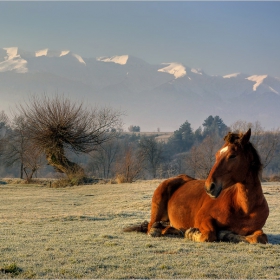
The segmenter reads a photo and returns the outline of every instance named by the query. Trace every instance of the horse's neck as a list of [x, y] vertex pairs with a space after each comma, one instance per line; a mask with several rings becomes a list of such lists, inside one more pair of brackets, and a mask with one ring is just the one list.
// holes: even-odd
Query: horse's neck
[[250, 213], [254, 207], [255, 206], [262, 203], [264, 197], [263, 194], [262, 190], [261, 183], [258, 177], [254, 177], [251, 173], [247, 178], [245, 182], [236, 184], [237, 188], [237, 191], [236, 202], [240, 207], [243, 211], [246, 214]]

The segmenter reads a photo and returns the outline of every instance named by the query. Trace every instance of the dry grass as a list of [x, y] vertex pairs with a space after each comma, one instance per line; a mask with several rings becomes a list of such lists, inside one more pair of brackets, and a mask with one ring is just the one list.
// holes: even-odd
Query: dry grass
[[270, 244], [262, 245], [215, 243], [196, 243], [175, 237], [153, 238], [141, 233], [123, 233], [122, 228], [132, 223], [137, 223], [149, 218], [151, 197], [159, 181], [149, 181], [130, 184], [107, 185], [103, 184], [81, 186], [59, 189], [44, 187], [37, 185], [13, 185], [9, 184], [0, 186], [0, 278], [7, 278], [279, 278], [280, 272], [280, 208], [279, 204], [280, 196], [280, 183], [264, 183], [264, 188], [271, 212], [264, 231], [268, 234]]

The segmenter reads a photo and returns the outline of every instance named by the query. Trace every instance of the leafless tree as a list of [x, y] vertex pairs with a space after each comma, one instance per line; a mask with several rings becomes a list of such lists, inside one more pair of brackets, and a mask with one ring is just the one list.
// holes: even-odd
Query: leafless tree
[[1, 111], [0, 114], [0, 157], [3, 152], [4, 148], [5, 137], [7, 132], [7, 130], [8, 118], [4, 111]]
[[7, 166], [11, 166], [16, 163], [20, 163], [20, 178], [23, 178], [25, 173], [27, 181], [31, 180], [35, 172], [41, 167], [42, 161], [42, 154], [36, 146], [34, 146], [33, 142], [29, 140], [29, 135], [27, 134], [25, 129], [26, 125], [26, 119], [22, 116], [15, 116], [11, 124], [11, 129], [9, 130], [5, 139], [5, 148], [3, 154], [3, 160]]
[[23, 162], [24, 162], [23, 166], [23, 170], [25, 174], [27, 182], [30, 182], [32, 179], [34, 175], [40, 169], [44, 163], [44, 162], [41, 151], [35, 146], [31, 145], [27, 145], [26, 149], [23, 156]]
[[26, 146], [27, 140], [26, 136], [24, 133], [24, 118], [22, 117], [15, 117], [12, 123], [12, 129], [9, 131], [8, 136], [5, 141], [5, 149], [3, 155], [3, 160], [6, 166], [11, 166], [15, 164], [15, 163], [19, 163], [20, 165], [20, 178], [23, 178], [24, 167], [23, 163], [24, 159], [25, 144]]
[[218, 136], [212, 135], [206, 137], [201, 144], [197, 145], [194, 145], [191, 149], [186, 159], [189, 170], [192, 172], [192, 176], [200, 178], [206, 178], [208, 175], [215, 161], [215, 154], [219, 148], [220, 148], [222, 143], [222, 139]]
[[121, 113], [110, 108], [94, 109], [90, 110], [84, 107], [82, 102], [73, 102], [63, 96], [56, 96], [52, 98], [45, 96], [41, 98], [37, 97], [31, 98], [30, 102], [19, 106], [20, 111], [26, 119], [27, 123], [26, 127], [26, 131], [30, 139], [37, 148], [44, 153], [49, 164], [53, 166], [56, 170], [66, 174], [69, 179], [77, 176], [81, 178], [85, 176], [84, 169], [76, 163], [69, 160], [66, 154], [67, 150], [77, 153], [88, 153], [94, 150], [103, 143], [107, 142], [116, 137], [117, 133], [116, 129], [121, 123]]
[[277, 147], [280, 141], [280, 131], [278, 127], [278, 129], [266, 130], [262, 127], [259, 121], [253, 123], [240, 120], [230, 126], [232, 132], [236, 132], [243, 133], [247, 131], [251, 127], [252, 131], [251, 141], [254, 145], [258, 151], [262, 160], [263, 168], [266, 168], [273, 158], [274, 158]]
[[109, 178], [112, 174], [113, 165], [115, 164], [117, 156], [119, 152], [120, 148], [120, 144], [118, 139], [113, 139], [97, 147], [96, 151], [94, 151], [90, 153], [91, 159], [89, 163], [89, 166], [94, 168], [94, 173], [98, 172], [98, 177], [100, 176], [104, 178]]
[[157, 174], [157, 170], [159, 167], [163, 159], [163, 143], [156, 141], [155, 138], [147, 137], [142, 137], [139, 144], [140, 152], [146, 161], [148, 165], [148, 168], [151, 172], [153, 178], [156, 178]]
[[181, 168], [182, 170], [182, 157], [183, 156], [180, 155], [176, 156], [171, 160], [166, 162], [165, 166], [166, 172], [166, 174], [168, 178], [170, 177], [177, 176], [177, 175], [182, 173]]
[[201, 168], [202, 168], [201, 164], [202, 162], [202, 158], [200, 150], [198, 146], [199, 145], [194, 145], [191, 149], [186, 157], [187, 167], [187, 168], [190, 173], [189, 175], [194, 176], [192, 177], [196, 178], [199, 176]]
[[136, 180], [140, 176], [143, 169], [143, 165], [144, 157], [139, 152], [133, 143], [124, 143], [122, 154], [118, 157], [116, 167], [117, 180], [121, 182], [128, 183], [130, 183]]

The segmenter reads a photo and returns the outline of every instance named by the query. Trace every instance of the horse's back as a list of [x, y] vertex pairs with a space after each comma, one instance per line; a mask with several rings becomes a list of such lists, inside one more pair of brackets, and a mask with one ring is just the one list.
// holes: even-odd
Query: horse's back
[[156, 201], [161, 200], [159, 201], [165, 200], [169, 200], [171, 196], [172, 196], [174, 192], [188, 182], [191, 181], [195, 180], [195, 179], [187, 175], [183, 174], [164, 180], [157, 188], [154, 192], [153, 199], [153, 201]]

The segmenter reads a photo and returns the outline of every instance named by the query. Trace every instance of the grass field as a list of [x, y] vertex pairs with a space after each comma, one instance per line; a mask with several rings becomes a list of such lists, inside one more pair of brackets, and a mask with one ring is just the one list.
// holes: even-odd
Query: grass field
[[122, 228], [131, 224], [149, 220], [151, 198], [154, 190], [161, 181], [148, 181], [129, 184], [110, 185], [106, 184], [81, 186], [59, 189], [44, 187], [37, 185], [0, 185], [0, 278], [136, 278], [280, 278], [280, 183], [263, 183], [264, 191], [270, 207], [270, 215], [264, 230], [268, 234], [269, 244], [265, 245], [258, 244], [196, 243], [175, 237], [152, 238], [144, 234], [138, 233], [122, 233]]

